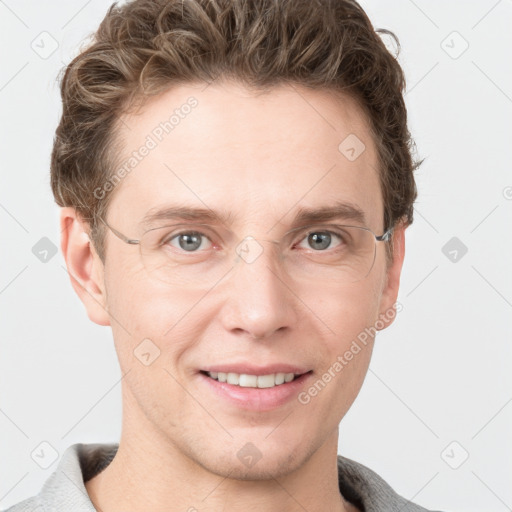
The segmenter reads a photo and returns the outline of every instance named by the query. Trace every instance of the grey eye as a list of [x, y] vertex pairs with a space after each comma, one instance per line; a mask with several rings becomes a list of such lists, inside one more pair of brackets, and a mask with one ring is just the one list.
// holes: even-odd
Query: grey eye
[[307, 238], [309, 246], [315, 249], [324, 250], [330, 246], [332, 239], [331, 233], [327, 232], [315, 232], [309, 234]]
[[[169, 240], [169, 243], [174, 247], [182, 249], [188, 252], [193, 252], [202, 247], [203, 239], [208, 240], [206, 236], [198, 232], [188, 232], [175, 235], [172, 239]], [[176, 240], [178, 240], [179, 247], [175, 247], [177, 246], [172, 243]]]
[[313, 233], [308, 236], [308, 242], [313, 248], [318, 249], [324, 249], [328, 247], [331, 241], [331, 236], [327, 233]]

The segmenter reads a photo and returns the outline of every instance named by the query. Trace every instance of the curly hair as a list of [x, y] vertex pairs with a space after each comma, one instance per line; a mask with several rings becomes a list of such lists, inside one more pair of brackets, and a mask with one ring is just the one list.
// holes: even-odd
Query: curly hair
[[[72, 206], [89, 225], [96, 250], [104, 258], [103, 224], [98, 221], [107, 211], [112, 192], [99, 200], [94, 191], [108, 180], [116, 166], [118, 143], [116, 133], [122, 115], [173, 85], [201, 81], [211, 82], [219, 77], [235, 80], [249, 88], [268, 90], [279, 84], [288, 83], [342, 92], [355, 99], [367, 118], [378, 155], [380, 185], [384, 204], [384, 224], [387, 229], [400, 223], [409, 226], [413, 220], [413, 204], [418, 194], [413, 172], [423, 161], [415, 162], [412, 155], [415, 146], [407, 126], [407, 113], [404, 101], [405, 77], [397, 58], [387, 48], [380, 36], [386, 34], [394, 39], [398, 55], [400, 44], [394, 33], [384, 29], [374, 29], [365, 12], [355, 0], [133, 0], [121, 5], [113, 4], [86, 48], [63, 70], [60, 87], [63, 105], [62, 117], [56, 131], [51, 159], [51, 185], [56, 202], [61, 206]], [[392, 244], [386, 244], [388, 257], [392, 256]]]

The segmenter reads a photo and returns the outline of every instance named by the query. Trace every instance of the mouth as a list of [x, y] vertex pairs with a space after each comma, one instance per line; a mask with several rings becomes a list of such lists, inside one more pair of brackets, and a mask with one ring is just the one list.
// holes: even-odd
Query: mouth
[[263, 366], [256, 365], [246, 361], [220, 364], [202, 368], [198, 370], [198, 383], [206, 397], [211, 397], [214, 404], [219, 398], [223, 404], [228, 404], [236, 410], [246, 410], [256, 412], [268, 412], [294, 403], [294, 399], [313, 378], [313, 371], [303, 366], [298, 366], [287, 363], [276, 363]]
[[226, 383], [233, 386], [244, 388], [269, 389], [293, 382], [303, 376], [312, 372], [296, 373], [291, 372], [287, 373], [281, 372], [262, 375], [228, 372], [221, 372], [200, 370], [200, 373], [220, 383]]

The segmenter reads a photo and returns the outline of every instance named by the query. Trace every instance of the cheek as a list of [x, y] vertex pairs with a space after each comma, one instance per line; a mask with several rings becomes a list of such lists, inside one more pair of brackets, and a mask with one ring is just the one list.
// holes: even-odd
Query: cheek
[[329, 334], [322, 340], [324, 356], [322, 360], [322, 367], [318, 373], [315, 388], [307, 392], [310, 396], [321, 391], [324, 396], [323, 404], [327, 403], [340, 413], [347, 410], [359, 392], [368, 368], [372, 352], [375, 332], [375, 322], [378, 317], [379, 299], [379, 283], [369, 279], [339, 291], [339, 299], [335, 300], [331, 297], [316, 300], [315, 312], [329, 328]]
[[135, 260], [124, 265], [110, 268], [105, 277], [105, 282], [108, 310], [112, 320], [111, 324], [115, 340], [123, 340], [121, 349], [132, 348], [146, 338], [152, 340], [162, 349], [164, 340], [172, 337], [190, 323], [184, 320], [201, 298], [199, 293], [181, 289], [177, 291], [165, 283], [149, 278], [143, 266]]
[[369, 279], [341, 287], [337, 290], [332, 290], [327, 294], [311, 295], [308, 302], [312, 304], [313, 313], [322, 319], [329, 331], [329, 346], [331, 351], [338, 350], [343, 350], [345, 346], [361, 332], [374, 324], [378, 316], [381, 290], [380, 285], [380, 276], [373, 279]]

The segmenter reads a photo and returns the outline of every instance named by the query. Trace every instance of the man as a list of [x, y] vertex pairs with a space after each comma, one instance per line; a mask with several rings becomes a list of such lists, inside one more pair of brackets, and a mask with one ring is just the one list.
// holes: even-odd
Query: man
[[136, 0], [110, 9], [90, 46], [69, 64], [62, 81], [63, 112], [52, 154], [52, 189], [61, 208], [62, 248], [72, 284], [93, 323], [111, 326], [122, 373], [123, 420], [120, 444], [71, 445], [39, 494], [9, 509], [13, 512], [25, 510], [178, 511], [426, 511], [402, 497], [371, 469], [337, 454], [339, 424], [358, 394], [369, 366], [375, 333], [393, 322], [404, 254], [404, 230], [410, 225], [416, 192], [406, 111], [403, 100], [404, 77], [396, 60], [387, 50], [356, 1], [264, 0]]

